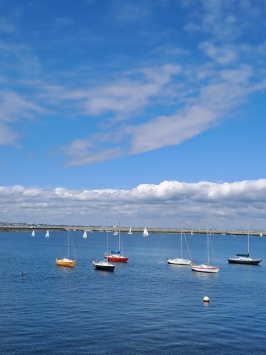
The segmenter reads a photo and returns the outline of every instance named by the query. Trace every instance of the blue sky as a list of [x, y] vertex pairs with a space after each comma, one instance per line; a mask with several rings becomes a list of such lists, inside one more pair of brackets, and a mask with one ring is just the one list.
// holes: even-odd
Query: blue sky
[[150, 0], [120, 1], [116, 0], [44, 1], [0, 1], [0, 159], [1, 163], [0, 186], [0, 221], [27, 221], [31, 223], [67, 223], [70, 216], [72, 223], [93, 225], [104, 224], [107, 216], [115, 224], [121, 214], [121, 225], [177, 227], [181, 225], [204, 227], [207, 223], [213, 228], [246, 228], [247, 217], [253, 229], [266, 229], [265, 127], [266, 77], [265, 1], [237, 0]]

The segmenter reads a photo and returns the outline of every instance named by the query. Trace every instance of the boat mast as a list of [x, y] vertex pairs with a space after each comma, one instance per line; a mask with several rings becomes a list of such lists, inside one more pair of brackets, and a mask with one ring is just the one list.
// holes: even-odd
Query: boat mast
[[69, 250], [70, 236], [70, 229], [68, 232], [68, 259], [69, 257]]
[[181, 259], [182, 257], [182, 238], [183, 226], [181, 226]]
[[249, 219], [248, 222], [248, 255], [249, 257], [250, 249], [249, 236], [249, 227], [250, 229], [249, 224]]
[[208, 223], [207, 225], [207, 262], [208, 260], [207, 264], [209, 265], [209, 238], [208, 227]]
[[69, 217], [69, 222], [68, 235], [68, 260], [69, 258], [69, 251], [70, 237], [70, 219]]
[[121, 251], [120, 246], [120, 214], [119, 216], [119, 246], [118, 250]]
[[108, 256], [108, 216], [106, 219], [106, 224], [107, 238], [107, 244], [106, 247], [107, 248], [106, 252]]

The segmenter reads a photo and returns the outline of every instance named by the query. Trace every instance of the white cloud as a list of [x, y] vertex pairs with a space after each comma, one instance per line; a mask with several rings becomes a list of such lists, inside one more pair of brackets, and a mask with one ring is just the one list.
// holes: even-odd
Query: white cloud
[[216, 46], [209, 42], [202, 42], [204, 43], [200, 43], [200, 47], [208, 56], [216, 61], [220, 64], [229, 64], [236, 61], [237, 59], [237, 55], [236, 48], [233, 46]]
[[111, 6], [112, 10], [112, 15], [115, 23], [122, 24], [134, 24], [137, 22], [142, 21], [146, 21], [148, 20], [146, 19], [150, 17], [151, 8], [147, 6], [147, 3], [141, 3], [141, 5], [134, 3], [130, 1], [123, 1], [123, 4], [119, 1], [113, 1]]
[[[153, 61], [151, 65], [142, 66], [139, 60], [118, 71], [111, 77], [107, 75], [105, 80], [90, 78], [92, 71], [84, 72], [77, 66], [76, 72], [59, 70], [60, 75], [54, 76], [42, 73], [38, 57], [33, 49], [27, 43], [18, 45], [1, 41], [0, 47], [6, 59], [0, 62], [8, 68], [27, 75], [28, 85], [23, 81], [17, 81], [14, 77], [10, 86], [14, 85], [14, 90], [2, 90], [0, 102], [0, 124], [2, 128], [0, 135], [0, 145], [18, 145], [19, 133], [12, 127], [12, 122], [35, 119], [50, 110], [54, 112], [54, 119], [64, 120], [62, 112], [67, 112], [66, 125], [69, 117], [85, 127], [80, 137], [74, 136], [67, 144], [56, 150], [66, 156], [65, 166], [73, 166], [89, 164], [179, 144], [218, 124], [232, 114], [232, 110], [247, 100], [249, 94], [265, 89], [263, 66], [252, 62], [252, 50], [264, 57], [265, 42], [253, 46], [245, 42], [236, 46], [234, 42], [235, 36], [243, 35], [252, 21], [260, 16], [259, 7], [253, 6], [250, 1], [237, 1], [232, 5], [232, 1], [197, 1], [183, 0], [181, 4], [189, 6], [186, 19], [190, 22], [190, 28], [207, 33], [205, 42], [181, 48], [179, 42], [158, 42], [152, 49], [153, 54], [155, 47], [161, 49], [165, 47], [168, 56], [170, 48], [173, 55], [172, 60], [166, 63], [162, 57]], [[148, 7], [127, 2], [122, 5], [118, 2], [112, 2], [112, 16], [130, 24], [149, 15]], [[60, 29], [75, 23], [70, 17], [56, 18], [54, 22]], [[38, 84], [30, 86], [29, 81], [31, 72], [41, 74]], [[5, 85], [9, 82], [8, 77], [1, 77], [1, 84]], [[88, 130], [84, 123], [84, 116], [91, 124]], [[177, 63], [175, 51], [187, 55], [179, 57]], [[7, 27], [7, 22], [0, 22], [0, 27]], [[208, 64], [202, 56], [202, 52], [208, 57]], [[246, 23], [241, 23], [239, 19], [247, 19]], [[262, 10], [266, 6], [261, 2]], [[236, 12], [236, 3], [240, 13]], [[30, 133], [35, 129], [30, 126]], [[48, 107], [46, 111], [42, 107]]]
[[[6, 125], [0, 123], [0, 145], [7, 145], [19, 147], [20, 146], [16, 143], [18, 134], [16, 134], [13, 130], [9, 129]], [[1, 119], [0, 121], [1, 123]]]
[[[254, 75], [252, 66], [244, 64], [239, 64], [232, 69], [220, 68], [213, 64], [205, 67], [200, 67], [199, 72], [196, 67], [189, 68], [166, 65], [160, 70], [148, 69], [141, 69], [145, 79], [151, 81], [145, 85], [134, 81], [120, 84], [97, 89], [90, 96], [87, 109], [96, 114], [102, 114], [109, 110], [113, 110], [116, 115], [121, 115], [127, 118], [126, 123], [120, 124], [120, 119], [109, 123], [108, 133], [94, 134], [79, 140], [75, 140], [70, 144], [62, 148], [68, 158], [66, 165], [83, 165], [116, 158], [124, 155], [141, 153], [169, 146], [177, 145], [193, 137], [218, 124], [232, 114], [232, 110], [244, 102], [250, 93], [264, 88], [264, 84], [252, 83]], [[166, 84], [169, 86], [175, 82], [171, 75], [182, 73], [184, 79], [182, 87], [174, 86], [167, 94], [171, 100], [169, 106], [173, 112], [175, 107], [179, 107], [173, 114], [158, 116], [145, 117], [133, 123], [135, 111], [142, 109], [144, 117], [146, 110], [152, 105], [152, 99], [155, 104], [164, 100], [164, 88]], [[198, 76], [200, 71], [202, 83]], [[194, 87], [191, 93], [190, 87]]]
[[173, 145], [179, 144], [209, 128], [215, 119], [215, 114], [206, 108], [198, 106], [191, 106], [182, 113], [167, 117], [166, 116], [155, 119], [148, 123], [143, 124], [135, 128], [132, 136], [131, 143], [130, 154], [134, 154]]
[[266, 9], [266, 5], [264, 1], [260, 1], [255, 4], [258, 6], [254, 6], [254, 1], [244, 0], [246, 1], [218, 0], [198, 0], [200, 1], [182, 0], [183, 5], [190, 9], [190, 18], [185, 27], [186, 30], [192, 32], [203, 32], [217, 41], [226, 41], [231, 42], [237, 39], [241, 38], [241, 36], [248, 35], [251, 27], [252, 26], [252, 30], [256, 32], [257, 28], [251, 25], [255, 23], [261, 23], [263, 20], [263, 15]]
[[120, 213], [121, 215], [122, 226], [140, 226], [148, 225], [152, 227], [160, 226], [169, 227], [175, 227], [182, 225], [204, 228], [207, 221], [211, 228], [246, 229], [246, 219], [250, 217], [251, 225], [266, 229], [266, 225], [264, 213], [266, 205], [266, 178], [261, 180], [217, 183], [205, 181], [194, 183], [187, 183], [175, 181], [165, 181], [157, 185], [153, 184], [142, 184], [131, 190], [116, 190], [112, 189], [92, 190], [70, 190], [60, 187], [54, 189], [18, 186], [0, 187], [0, 205], [2, 212], [1, 219], [7, 221], [24, 221], [32, 223], [48, 223], [67, 224], [70, 216], [72, 224], [91, 225], [105, 224], [106, 214], [114, 225]]
[[[98, 115], [105, 112], [111, 111], [120, 115], [122, 114], [133, 113], [143, 108], [143, 107], [151, 102], [152, 98], [161, 96], [165, 87], [171, 80], [173, 76], [180, 74], [182, 68], [178, 65], [165, 64], [164, 66], [153, 68], [143, 68], [131, 73], [126, 73], [128, 76], [119, 80], [115, 80], [112, 84], [108, 84], [88, 91], [84, 105], [88, 114]], [[136, 79], [137, 75], [142, 77], [140, 79]], [[133, 78], [129, 78], [132, 74]]]
[[17, 143], [19, 136], [20, 132], [15, 129], [11, 129], [9, 126], [10, 123], [23, 120], [25, 119], [29, 120], [33, 119], [33, 115], [37, 113], [38, 114], [45, 112], [43, 108], [34, 103], [27, 100], [21, 96], [14, 92], [8, 91], [0, 91], [0, 128], [1, 126], [0, 135], [0, 145], [12, 145], [17, 147], [21, 146]]

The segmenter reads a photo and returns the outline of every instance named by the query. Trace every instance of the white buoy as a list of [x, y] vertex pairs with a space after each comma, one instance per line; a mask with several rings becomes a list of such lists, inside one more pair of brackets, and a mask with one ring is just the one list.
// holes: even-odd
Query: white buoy
[[209, 300], [209, 297], [208, 296], [204, 296], [203, 301], [203, 302], [207, 302], [208, 304]]

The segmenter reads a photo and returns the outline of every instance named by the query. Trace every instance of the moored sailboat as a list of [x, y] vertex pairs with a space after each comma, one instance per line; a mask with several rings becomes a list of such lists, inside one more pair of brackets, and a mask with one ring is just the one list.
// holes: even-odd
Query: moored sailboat
[[229, 258], [228, 257], [228, 262], [231, 263], [236, 264], [255, 265], [259, 265], [259, 263], [263, 260], [260, 258], [251, 258], [250, 255], [250, 241], [249, 239], [250, 235], [249, 230], [249, 226], [248, 228], [248, 252], [244, 254], [236, 254], [235, 257]]
[[192, 260], [183, 258], [182, 253], [182, 248], [183, 232], [183, 228], [181, 228], [180, 237], [180, 247], [181, 251], [180, 253], [180, 257], [176, 258], [168, 258], [167, 260], [168, 264], [181, 265], [190, 265]]
[[213, 266], [209, 265], [209, 238], [208, 227], [207, 230], [207, 263], [204, 263], [199, 265], [191, 264], [191, 267], [192, 271], [202, 272], [207, 273], [217, 273], [219, 272], [219, 268], [217, 266]]
[[[111, 263], [107, 260], [103, 260], [99, 261], [93, 261], [93, 264], [97, 270], [109, 271], [113, 271], [115, 267], [115, 265]], [[106, 248], [108, 254], [108, 234], [109, 232], [108, 227], [108, 223], [106, 223], [107, 227], [106, 228]]]
[[56, 264], [59, 266], [70, 267], [74, 267], [76, 263], [76, 260], [74, 260], [70, 259], [69, 254], [70, 238], [70, 231], [68, 231], [68, 253], [67, 257], [64, 257], [60, 259], [56, 259]]
[[129, 257], [121, 254], [121, 243], [120, 226], [120, 218], [119, 216], [119, 220], [118, 237], [118, 250], [114, 251], [111, 251], [110, 255], [108, 252], [108, 249], [106, 253], [105, 252], [104, 258], [108, 260], [108, 261], [115, 262], [121, 262], [125, 263], [128, 261]]
[[114, 271], [115, 265], [110, 263], [110, 262], [106, 260], [101, 260], [103, 261], [93, 261], [93, 264], [97, 270], [110, 271]]

